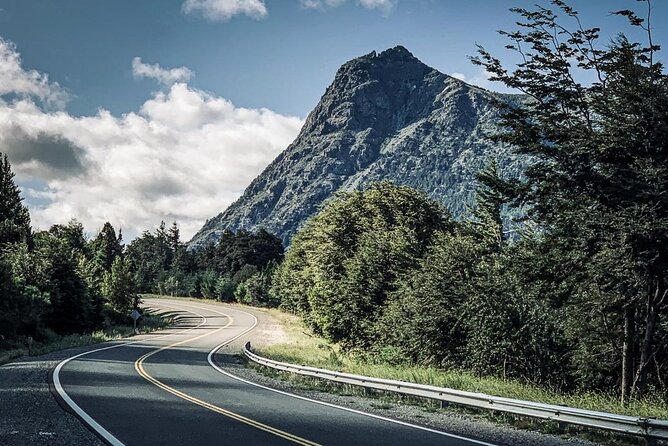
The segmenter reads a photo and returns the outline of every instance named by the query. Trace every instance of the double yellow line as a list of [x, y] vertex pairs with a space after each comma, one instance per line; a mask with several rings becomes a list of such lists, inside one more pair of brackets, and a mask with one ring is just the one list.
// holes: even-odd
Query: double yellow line
[[[162, 382], [148, 374], [144, 367], [144, 361], [153, 355], [165, 350], [212, 335], [221, 331], [230, 326], [233, 322], [233, 318], [227, 314], [221, 313], [228, 318], [229, 322], [224, 326], [210, 332], [191, 338], [170, 344], [152, 351], [142, 356], [134, 362], [134, 366], [138, 374], [151, 383], [160, 388], [180, 398], [207, 409], [230, 418], [303, 446], [320, 446], [319, 444], [273, 427], [254, 420], [210, 403], [204, 401], [184, 393]], [[200, 326], [206, 323], [206, 317], [194, 311], [186, 310], [204, 319]]]

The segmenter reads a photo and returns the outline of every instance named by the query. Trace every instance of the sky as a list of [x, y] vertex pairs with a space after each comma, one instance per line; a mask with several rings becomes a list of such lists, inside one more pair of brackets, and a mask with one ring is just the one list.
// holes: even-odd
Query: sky
[[[36, 229], [42, 229], [77, 218], [92, 236], [106, 220], [123, 229], [127, 241], [162, 221], [177, 221], [186, 240], [209, 218], [215, 216], [241, 195], [246, 186], [296, 137], [308, 113], [315, 106], [341, 64], [363, 54], [403, 45], [427, 65], [484, 88], [504, 91], [468, 60], [479, 44], [510, 61], [496, 30], [513, 30], [516, 17], [507, 10], [514, 6], [529, 7], [540, 0], [23, 0], [0, 0], [0, 152], [8, 154]], [[623, 19], [609, 14], [612, 10], [635, 9], [644, 16], [644, 4], [631, 0], [573, 0], [569, 3], [579, 11], [585, 26], [601, 26], [604, 42], [626, 27]], [[655, 42], [665, 43], [668, 1], [654, 0], [652, 14]]]

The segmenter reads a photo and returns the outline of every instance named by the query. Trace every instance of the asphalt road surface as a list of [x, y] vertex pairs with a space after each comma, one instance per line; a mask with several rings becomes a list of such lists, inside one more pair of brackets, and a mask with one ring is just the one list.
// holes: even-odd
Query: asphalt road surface
[[241, 446], [268, 445], [482, 445], [490, 444], [410, 424], [310, 400], [259, 386], [231, 375], [215, 364], [215, 350], [243, 336], [252, 339], [252, 330], [258, 322], [252, 314], [226, 306], [179, 300], [146, 299], [146, 307], [179, 314], [178, 323], [172, 328], [153, 334], [138, 336], [129, 341], [104, 344], [60, 363], [53, 373], [53, 386], [62, 405], [78, 415], [83, 422], [112, 445], [237, 445]]

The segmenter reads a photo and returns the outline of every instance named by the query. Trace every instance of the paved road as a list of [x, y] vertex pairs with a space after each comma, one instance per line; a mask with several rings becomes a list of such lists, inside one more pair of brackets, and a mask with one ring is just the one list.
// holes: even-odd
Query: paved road
[[107, 344], [60, 364], [53, 373], [54, 386], [63, 402], [111, 444], [116, 445], [309, 445], [474, 445], [487, 444], [336, 407], [275, 392], [238, 379], [212, 366], [214, 351], [240, 337], [253, 339], [252, 330], [257, 321], [253, 315], [228, 306], [160, 299], [145, 301], [148, 307], [178, 314], [179, 322], [175, 327], [152, 335], [137, 336], [130, 341]]

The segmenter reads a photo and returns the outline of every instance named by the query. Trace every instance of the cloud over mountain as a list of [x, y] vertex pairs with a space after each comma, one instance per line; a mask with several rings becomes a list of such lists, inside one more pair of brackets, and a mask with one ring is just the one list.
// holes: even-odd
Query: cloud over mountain
[[180, 221], [184, 237], [190, 236], [221, 203], [230, 203], [240, 195], [246, 185], [283, 149], [294, 139], [303, 123], [301, 119], [282, 115], [267, 109], [249, 109], [236, 106], [228, 100], [177, 81], [152, 95], [138, 110], [115, 116], [103, 109], [93, 116], [74, 116], [63, 110], [50, 110], [38, 102], [61, 90], [57, 84], [49, 83], [46, 74], [21, 68], [20, 56], [12, 45], [2, 41], [0, 60], [13, 62], [12, 70], [0, 70], [0, 152], [7, 152], [19, 180], [42, 183], [45, 187], [24, 189], [24, 196], [37, 198], [30, 207], [33, 224], [43, 228], [77, 217], [91, 233], [108, 220], [131, 236], [158, 223], [161, 219]]

